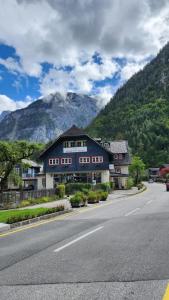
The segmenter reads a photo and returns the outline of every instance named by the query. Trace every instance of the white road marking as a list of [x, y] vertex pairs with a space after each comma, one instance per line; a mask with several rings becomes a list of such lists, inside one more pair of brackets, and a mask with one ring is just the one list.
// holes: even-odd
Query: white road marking
[[146, 203], [147, 205], [153, 202], [153, 200], [151, 200]]
[[54, 250], [54, 252], [58, 252], [69, 246], [70, 246], [75, 243], [88, 236], [94, 233], [99, 230], [100, 230], [105, 226], [101, 226], [97, 228], [81, 236], [66, 244]]
[[141, 209], [139, 208], [137, 208], [125, 214], [125, 216], [128, 216], [133, 214], [137, 211]]

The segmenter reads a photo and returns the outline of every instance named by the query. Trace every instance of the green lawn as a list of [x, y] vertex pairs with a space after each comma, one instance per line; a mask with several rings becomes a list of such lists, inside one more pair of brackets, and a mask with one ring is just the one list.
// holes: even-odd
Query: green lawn
[[48, 214], [59, 211], [63, 211], [65, 207], [61, 206], [60, 207], [54, 208], [38, 208], [32, 209], [16, 210], [4, 211], [0, 211], [0, 222], [3, 223], [12, 223], [21, 221], [29, 219], [43, 215]]

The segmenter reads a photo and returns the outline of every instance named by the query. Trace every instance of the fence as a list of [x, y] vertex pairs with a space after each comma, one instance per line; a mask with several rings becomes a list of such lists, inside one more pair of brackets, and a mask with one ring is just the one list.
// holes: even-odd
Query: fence
[[9, 208], [13, 208], [17, 207], [22, 200], [33, 199], [34, 199], [47, 196], [51, 196], [56, 194], [56, 189], [42, 189], [44, 190], [22, 191], [14, 191], [0, 192], [0, 209]]

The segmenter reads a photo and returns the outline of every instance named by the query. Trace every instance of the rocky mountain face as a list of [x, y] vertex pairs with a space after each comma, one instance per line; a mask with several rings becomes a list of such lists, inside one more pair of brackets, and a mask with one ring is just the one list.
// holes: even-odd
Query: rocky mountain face
[[133, 154], [140, 155], [148, 166], [159, 166], [164, 163], [169, 163], [169, 44], [167, 44], [153, 60], [141, 71], [136, 74], [121, 88], [117, 92], [111, 100], [92, 122], [88, 129], [89, 134], [97, 137], [121, 139], [128, 139], [130, 147], [132, 148]]
[[6, 110], [8, 111], [3, 111], [0, 115], [0, 123], [9, 113], [10, 115], [11, 111]]
[[79, 127], [86, 127], [99, 112], [99, 108], [96, 100], [88, 96], [84, 95], [79, 95], [75, 93], [67, 93], [67, 95], [63, 97], [60, 93], [56, 93], [35, 101], [27, 107], [7, 114], [4, 117], [4, 113], [1, 114], [0, 125], [0, 140], [20, 140], [22, 139], [39, 142], [47, 142], [55, 138], [74, 124]]

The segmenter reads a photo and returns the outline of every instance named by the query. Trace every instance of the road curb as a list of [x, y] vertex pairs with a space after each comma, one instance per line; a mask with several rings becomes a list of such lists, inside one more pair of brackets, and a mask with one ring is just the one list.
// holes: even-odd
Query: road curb
[[142, 193], [147, 190], [147, 188], [144, 184], [144, 187], [140, 190], [137, 191], [137, 193], [131, 194], [125, 195], [129, 197], [131, 196], [134, 196], [138, 194]]
[[17, 228], [15, 227], [20, 227], [26, 225], [38, 222], [39, 221], [48, 219], [61, 215], [71, 212], [72, 212], [72, 209], [68, 209], [70, 210], [66, 210], [53, 213], [49, 214], [48, 214], [34, 218], [30, 219], [15, 223], [11, 224], [10, 225], [10, 229]]

